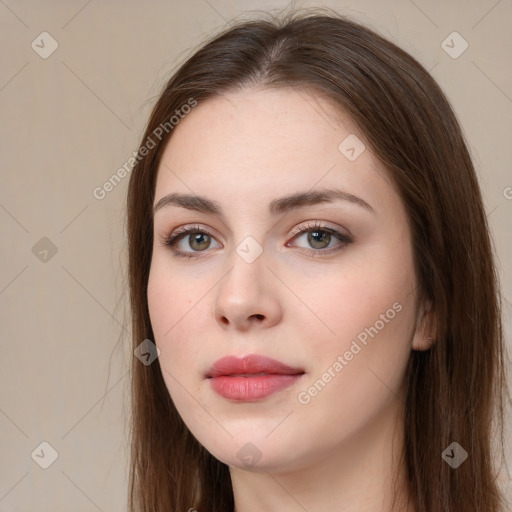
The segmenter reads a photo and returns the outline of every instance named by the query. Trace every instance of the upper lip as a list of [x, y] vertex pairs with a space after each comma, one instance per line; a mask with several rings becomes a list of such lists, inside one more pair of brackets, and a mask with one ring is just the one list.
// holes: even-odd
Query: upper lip
[[206, 375], [207, 378], [223, 376], [235, 375], [258, 374], [262, 373], [269, 374], [303, 374], [305, 370], [298, 368], [294, 368], [274, 359], [269, 358], [265, 356], [255, 354], [251, 354], [240, 358], [235, 356], [229, 356], [223, 357], [218, 360], [211, 366]]

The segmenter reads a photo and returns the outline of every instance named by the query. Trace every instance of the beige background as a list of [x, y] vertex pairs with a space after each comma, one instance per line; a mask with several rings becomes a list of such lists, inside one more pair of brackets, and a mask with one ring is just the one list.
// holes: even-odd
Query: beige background
[[[128, 316], [126, 310], [124, 203], [128, 177], [99, 201], [93, 194], [135, 151], [153, 102], [169, 74], [202, 41], [237, 16], [252, 17], [251, 10], [284, 7], [288, 2], [214, 0], [168, 1], [28, 1], [0, 0], [0, 133], [1, 155], [0, 222], [1, 233], [0, 296], [2, 356], [0, 360], [0, 511], [126, 511], [127, 463], [125, 419], [129, 380]], [[297, 2], [296, 6], [327, 5], [370, 25], [414, 55], [433, 74], [450, 99], [463, 126], [478, 171], [500, 263], [509, 346], [512, 290], [510, 221], [512, 210], [512, 72], [510, 56], [512, 50], [511, 1], [341, 0], [321, 3]], [[467, 50], [455, 60], [444, 51], [440, 43], [455, 30], [470, 44]], [[49, 36], [37, 37], [45, 30], [58, 42], [58, 49], [45, 60], [30, 46], [34, 40], [40, 53], [51, 49]], [[51, 456], [49, 450], [38, 446], [46, 440], [59, 454], [48, 470], [35, 463]], [[512, 485], [505, 479], [508, 495], [512, 500]]]

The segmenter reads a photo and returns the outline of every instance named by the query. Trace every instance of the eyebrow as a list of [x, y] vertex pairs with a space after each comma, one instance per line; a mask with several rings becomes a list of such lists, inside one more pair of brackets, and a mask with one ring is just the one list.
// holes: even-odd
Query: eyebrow
[[[302, 207], [325, 203], [331, 203], [335, 201], [346, 201], [360, 206], [373, 213], [375, 212], [371, 205], [359, 197], [345, 191], [338, 189], [319, 189], [321, 190], [300, 192], [272, 200], [268, 206], [268, 211], [271, 216], [277, 216]], [[153, 214], [162, 208], [168, 206], [176, 206], [200, 212], [217, 215], [223, 217], [222, 209], [219, 203], [206, 197], [197, 195], [176, 193], [171, 193], [161, 198], [156, 204], [153, 209]]]

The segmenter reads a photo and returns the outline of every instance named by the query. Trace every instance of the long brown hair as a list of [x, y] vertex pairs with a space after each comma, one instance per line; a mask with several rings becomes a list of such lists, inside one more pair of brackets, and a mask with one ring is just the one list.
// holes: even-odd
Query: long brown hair
[[[428, 351], [411, 351], [406, 377], [405, 438], [402, 455], [411, 499], [417, 512], [504, 511], [505, 500], [496, 481], [492, 440], [497, 438], [503, 456], [504, 395], [509, 396], [506, 379], [499, 290], [485, 210], [471, 158], [457, 120], [443, 92], [429, 74], [413, 57], [375, 32], [326, 8], [263, 16], [257, 20], [238, 22], [202, 45], [170, 78], [152, 111], [130, 179], [127, 203], [129, 254], [129, 279], [134, 350], [144, 339], [153, 339], [146, 293], [152, 253], [153, 233], [152, 209], [158, 164], [175, 122], [188, 110], [183, 107], [231, 91], [258, 86], [311, 90], [326, 97], [350, 115], [368, 139], [371, 151], [386, 167], [401, 196], [409, 218], [421, 299], [429, 299], [437, 321], [434, 346]], [[133, 359], [132, 373], [131, 461], [129, 499], [131, 512], [164, 512], [177, 511], [232, 512], [234, 504], [229, 468], [206, 451], [185, 426], [167, 391], [158, 358], [150, 366]], [[468, 459], [455, 470], [442, 459], [442, 452], [455, 441], [469, 453]]]

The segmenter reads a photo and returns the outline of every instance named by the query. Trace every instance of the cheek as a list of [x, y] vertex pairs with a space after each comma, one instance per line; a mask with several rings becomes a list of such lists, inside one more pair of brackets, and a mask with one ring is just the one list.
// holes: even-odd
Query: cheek
[[208, 316], [208, 305], [203, 293], [211, 286], [195, 286], [181, 273], [172, 271], [170, 263], [167, 258], [156, 256], [152, 262], [148, 283], [147, 294], [149, 314], [156, 345], [160, 351], [159, 360], [163, 376], [169, 390], [172, 394], [179, 394], [180, 383], [189, 384], [197, 381], [196, 377], [201, 374], [197, 364], [200, 348], [205, 346], [206, 320]]
[[151, 323], [155, 337], [162, 342], [173, 336], [187, 315], [194, 315], [193, 311], [200, 303], [204, 290], [195, 283], [193, 284], [181, 272], [176, 272], [169, 257], [156, 252], [152, 261], [148, 282], [147, 292], [148, 306]]
[[380, 259], [374, 255], [357, 254], [357, 262], [344, 261], [344, 268], [331, 268], [327, 274], [310, 275], [301, 288], [298, 284], [294, 290], [315, 315], [308, 315], [311, 320], [310, 330], [317, 328], [317, 335], [308, 337], [318, 352], [347, 350], [351, 341], [358, 338], [363, 342], [374, 334], [377, 329], [379, 338], [389, 339], [388, 346], [408, 342], [414, 315], [415, 285], [416, 281], [411, 256], [403, 253], [395, 254], [382, 250]]
[[349, 436], [368, 424], [390, 405], [396, 406], [400, 404], [400, 391], [404, 381], [404, 375], [411, 352], [411, 344], [415, 321], [414, 283], [407, 271], [393, 278], [393, 274], [377, 273], [373, 274], [367, 269], [364, 279], [359, 275], [352, 274], [350, 278], [340, 276], [337, 280], [330, 280], [333, 290], [327, 300], [316, 297], [316, 308], [334, 335], [318, 322], [316, 336], [312, 324], [309, 331], [303, 330], [303, 338], [307, 343], [307, 351], [300, 356], [311, 362], [311, 372], [307, 381], [299, 390], [297, 413], [303, 415], [304, 421], [311, 424], [311, 430], [321, 430], [326, 439], [335, 439], [338, 435]]
[[307, 346], [299, 359], [311, 362], [311, 373], [307, 383], [301, 389], [300, 403], [305, 405], [304, 410], [317, 413], [317, 417], [326, 419], [320, 411], [329, 411], [329, 415], [345, 425], [358, 428], [399, 395], [411, 350], [412, 338], [416, 321], [415, 294], [415, 277], [411, 252], [403, 251], [404, 244], [399, 253], [385, 247], [374, 251], [365, 258], [360, 252], [357, 259], [350, 264], [346, 261], [347, 271], [334, 270], [330, 275], [321, 277], [322, 287], [308, 285], [300, 291], [310, 307], [323, 322], [316, 319], [308, 326], [303, 324], [302, 334]]

